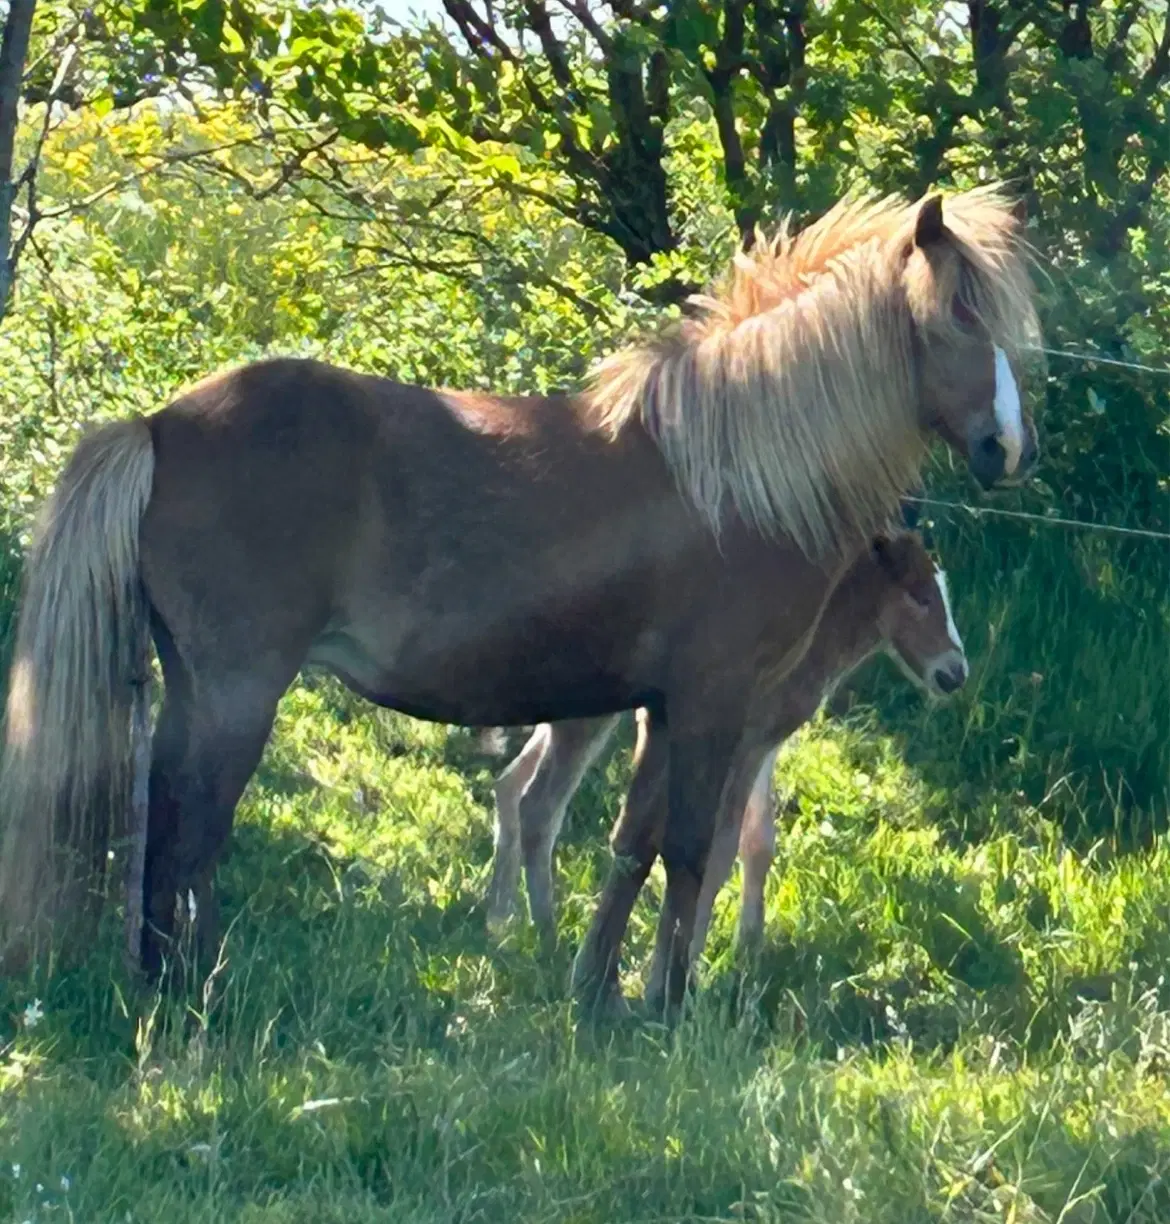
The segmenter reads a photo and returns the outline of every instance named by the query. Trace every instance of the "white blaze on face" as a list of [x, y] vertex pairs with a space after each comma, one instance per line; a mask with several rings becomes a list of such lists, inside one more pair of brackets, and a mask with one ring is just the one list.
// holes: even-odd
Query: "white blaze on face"
[[965, 653], [961, 638], [953, 617], [946, 574], [937, 564], [934, 568], [934, 577], [942, 600], [945, 613], [948, 636], [957, 651], [965, 657]]
[[1005, 452], [1005, 475], [1012, 475], [1017, 469], [1024, 445], [1024, 431], [1019, 390], [1006, 354], [999, 346], [994, 347], [995, 372], [995, 386], [994, 413], [999, 432], [997, 437]]

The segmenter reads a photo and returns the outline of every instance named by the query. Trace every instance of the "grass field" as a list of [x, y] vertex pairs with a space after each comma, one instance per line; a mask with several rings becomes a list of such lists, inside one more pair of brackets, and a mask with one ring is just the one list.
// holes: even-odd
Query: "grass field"
[[[0, 981], [0, 1224], [714, 1224], [1170, 1224], [1170, 554], [1164, 542], [940, 511], [935, 530], [973, 670], [967, 687], [948, 705], [928, 709], [885, 662], [868, 669], [780, 760], [780, 783], [796, 807], [782, 818], [761, 953], [745, 965], [733, 948], [739, 879], [719, 899], [696, 1004], [675, 1031], [636, 1018], [615, 1028], [581, 1025], [565, 997], [570, 964], [609, 865], [606, 839], [629, 775], [630, 726], [577, 793], [557, 856], [560, 948], [544, 958], [526, 920], [491, 942], [481, 909], [491, 858], [491, 778], [507, 759], [484, 756], [474, 735], [374, 711], [327, 679], [306, 677], [286, 696], [270, 747], [245, 796], [219, 880], [227, 929], [220, 967], [164, 998], [133, 983], [122, 966], [118, 914], [85, 965]], [[181, 386], [236, 361], [278, 352], [312, 354], [427, 384], [524, 390], [575, 385], [587, 362], [659, 312], [629, 295], [618, 249], [516, 201], [498, 215], [461, 193], [455, 217], [500, 245], [481, 285], [427, 271], [358, 280], [350, 246], [382, 232], [300, 214], [276, 198], [248, 199], [231, 176], [151, 176], [39, 233], [0, 336], [0, 677], [18, 580], [20, 534], [51, 486], [84, 421], [158, 408]], [[1169, 455], [1158, 303], [1168, 300], [1157, 220], [1132, 233], [1143, 289], [1076, 254], [1097, 232], [1060, 209], [1043, 223], [1060, 249], [1044, 332], [1055, 348], [1130, 354], [1154, 372], [1056, 362], [1044, 386], [1042, 487], [996, 494], [998, 507], [1164, 531]], [[150, 118], [119, 136], [116, 112], [54, 153], [59, 197], [81, 197], [181, 144]], [[686, 223], [679, 276], [718, 256], [717, 224], [732, 234], [715, 147], [692, 133], [678, 148], [677, 200]], [[623, 985], [632, 997], [647, 966], [663, 880], [657, 868], [632, 920]], [[553, 289], [511, 272], [511, 251], [598, 299], [600, 319], [578, 317]], [[423, 162], [380, 187], [391, 219], [432, 191]], [[932, 497], [974, 501], [972, 481], [940, 464], [927, 481]], [[214, 114], [199, 147], [243, 129]], [[824, 144], [818, 176], [842, 155]]]
[[[544, 961], [525, 922], [493, 946], [479, 908], [491, 852], [490, 760], [472, 735], [373, 711], [328, 680], [309, 678], [286, 696], [272, 745], [246, 796], [221, 882], [230, 924], [222, 967], [181, 1002], [137, 992], [122, 974], [115, 930], [84, 968], [2, 985], [0, 1219], [16, 1221], [395, 1221], [518, 1221], [609, 1224], [620, 1221], [1044, 1221], [1152, 1224], [1170, 1219], [1170, 851], [1163, 794], [1132, 795], [1118, 761], [1156, 777], [1165, 767], [1165, 620], [1137, 618], [1073, 576], [1084, 568], [1073, 545], [1000, 536], [996, 551], [971, 547], [961, 527], [943, 529], [973, 665], [969, 690], [949, 706], [928, 710], [879, 663], [852, 690], [844, 715], [810, 725], [778, 767], [800, 810], [785, 819], [769, 895], [767, 943], [756, 964], [740, 964], [732, 946], [738, 882], [724, 890], [694, 1011], [674, 1033], [643, 1021], [605, 1030], [579, 1026], [564, 996], [568, 967], [607, 865], [605, 837], [629, 768], [629, 729], [578, 792], [558, 857], [562, 948]], [[646, 963], [662, 881], [657, 869], [634, 920], [626, 965], [631, 994]], [[1093, 649], [1067, 669], [1058, 662], [1074, 628]]]

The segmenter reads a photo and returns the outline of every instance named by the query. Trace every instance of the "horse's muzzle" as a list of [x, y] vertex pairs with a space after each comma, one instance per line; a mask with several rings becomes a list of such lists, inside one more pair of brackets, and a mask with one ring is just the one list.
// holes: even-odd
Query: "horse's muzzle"
[[1024, 433], [1024, 443], [1016, 470], [1010, 474], [1006, 472], [1006, 452], [996, 436], [988, 435], [976, 443], [969, 456], [969, 469], [983, 490], [988, 491], [997, 486], [1012, 487], [1026, 482], [1033, 474], [1039, 459], [1038, 444], [1034, 427], [1026, 427]]
[[986, 435], [971, 451], [968, 462], [969, 470], [984, 491], [990, 490], [1006, 476], [1006, 452], [998, 440], [994, 435]]

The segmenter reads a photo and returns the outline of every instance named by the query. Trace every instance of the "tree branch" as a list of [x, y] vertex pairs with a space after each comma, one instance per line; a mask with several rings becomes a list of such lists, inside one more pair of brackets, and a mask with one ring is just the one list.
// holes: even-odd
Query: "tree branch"
[[39, 210], [37, 198], [37, 178], [44, 146], [52, 126], [53, 109], [77, 54], [76, 44], [69, 44], [60, 61], [49, 92], [44, 104], [44, 114], [33, 149], [25, 168], [14, 185], [14, 192], [18, 192], [21, 186], [27, 187], [26, 219], [21, 232], [11, 243], [10, 267], [13, 278], [25, 247], [43, 214]]
[[254, 146], [257, 142], [252, 137], [244, 137], [205, 149], [186, 150], [151, 156], [153, 164], [119, 177], [81, 198], [40, 212], [39, 217], [46, 220], [77, 214], [117, 191], [147, 178], [152, 175], [179, 166], [207, 159], [211, 167], [222, 172], [223, 167], [212, 160], [213, 154], [234, 148]]
[[[209, 163], [214, 171], [230, 178], [240, 186], [252, 200], [262, 201], [274, 195], [306, 171], [303, 164], [315, 154], [322, 152], [339, 138], [339, 130], [331, 129], [321, 139], [301, 148], [294, 149], [283, 161], [279, 170], [273, 179], [261, 187], [246, 175], [234, 167], [209, 157]], [[233, 147], [228, 145], [216, 150], [208, 150], [208, 154]], [[198, 160], [198, 154], [189, 160]]]
[[[408, 247], [391, 248], [377, 243], [345, 242], [344, 249], [367, 252], [381, 257], [381, 263], [356, 268], [341, 274], [342, 279], [349, 278], [392, 267], [411, 267], [468, 282], [473, 280], [469, 270], [484, 264], [484, 256], [480, 254], [463, 259], [438, 260], [419, 254]], [[506, 267], [508, 276], [517, 286], [528, 282], [548, 288], [571, 303], [584, 315], [594, 321], [602, 317], [603, 311], [571, 287], [539, 269], [521, 266], [504, 256], [492, 242], [482, 235], [475, 235], [474, 239], [491, 258]], [[441, 232], [443, 227], [435, 227]]]
[[515, 64], [519, 62], [515, 54], [500, 37], [493, 25], [482, 19], [467, 0], [443, 0], [443, 7], [456, 23], [468, 45], [475, 54], [490, 61], [492, 57], [486, 53], [486, 48], [491, 47], [503, 58]]
[[613, 50], [613, 41], [606, 33], [588, 8], [588, 0], [560, 0], [561, 6], [567, 11], [574, 15], [581, 24], [591, 35], [604, 55], [609, 56]]
[[1124, 46], [1131, 30], [1141, 12], [1143, 0], [1130, 0], [1119, 18], [1103, 59], [1106, 68], [1111, 72], [1115, 71], [1124, 54]]
[[494, 185], [499, 189], [515, 195], [522, 195], [539, 201], [571, 220], [602, 233], [620, 242], [620, 232], [617, 226], [607, 221], [600, 215], [594, 212], [581, 200], [571, 204], [546, 191], [512, 180], [499, 180]]
[[1129, 230], [1141, 223], [1145, 207], [1152, 197], [1155, 189], [1170, 167], [1170, 157], [1163, 153], [1150, 155], [1143, 178], [1131, 187], [1124, 202], [1104, 227], [1094, 245], [1095, 252], [1108, 258], [1116, 256], [1125, 246]]
[[745, 244], [751, 244], [756, 213], [749, 203], [750, 188], [743, 145], [738, 129], [732, 93], [734, 81], [744, 66], [745, 24], [744, 13], [747, 0], [724, 0], [723, 9], [724, 26], [713, 68], [701, 68], [712, 92], [712, 107], [723, 156], [724, 175], [741, 238]]
[[887, 31], [897, 43], [900, 49], [912, 60], [922, 73], [924, 77], [933, 83], [937, 83], [937, 77], [905, 36], [896, 23], [892, 20], [874, 3], [869, 0], [861, 0], [861, 6], [873, 16]]
[[1162, 35], [1155, 53], [1142, 77], [1138, 91], [1144, 96], [1150, 96], [1170, 70], [1170, 5], [1168, 5], [1166, 18], [1163, 27]]
[[24, 65], [27, 55], [36, 0], [10, 0], [0, 45], [0, 182], [7, 184], [11, 182], [15, 141]]
[[536, 33], [555, 80], [563, 90], [570, 90], [574, 82], [563, 46], [557, 39], [553, 31], [548, 11], [542, 0], [525, 0], [524, 9], [529, 25]]

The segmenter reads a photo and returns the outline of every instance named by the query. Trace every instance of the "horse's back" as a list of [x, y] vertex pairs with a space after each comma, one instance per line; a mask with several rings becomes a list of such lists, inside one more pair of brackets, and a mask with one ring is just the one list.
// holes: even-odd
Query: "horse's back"
[[[143, 574], [151, 601], [182, 654], [245, 670], [270, 656], [274, 667], [309, 658], [324, 662], [371, 696], [457, 721], [509, 721], [470, 716], [495, 703], [498, 690], [528, 682], [538, 689], [601, 685], [604, 704], [647, 643], [639, 622], [653, 616], [662, 560], [689, 548], [694, 528], [650, 442], [636, 438], [615, 442], [592, 430], [572, 398], [524, 399], [428, 390], [305, 360], [279, 359], [247, 366], [201, 384], [150, 419], [155, 451], [154, 493], [142, 526]], [[466, 692], [467, 707], [447, 706], [439, 688]]]

